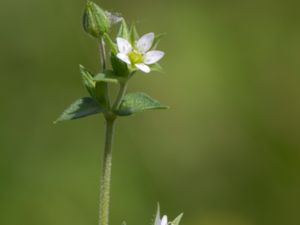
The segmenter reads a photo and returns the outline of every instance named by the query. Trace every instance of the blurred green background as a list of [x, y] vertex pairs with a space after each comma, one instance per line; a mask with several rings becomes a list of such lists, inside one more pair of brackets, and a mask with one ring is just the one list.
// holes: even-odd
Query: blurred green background
[[[130, 91], [143, 91], [171, 106], [171, 110], [150, 112], [118, 120], [114, 149], [112, 193], [111, 225], [119, 225], [125, 219], [128, 225], [150, 225], [158, 200], [163, 212], [173, 218], [183, 211], [185, 215], [182, 225], [269, 225], [300, 224], [299, 204], [300, 200], [300, 134], [300, 77], [300, 27], [299, 4], [295, 1], [256, 0], [252, 1], [190, 0], [139, 1], [135, 0], [96, 0], [103, 8], [119, 12], [130, 21], [136, 21], [141, 34], [151, 31], [168, 33], [159, 48], [167, 52], [162, 64], [167, 73], [137, 74], [131, 83]], [[97, 225], [100, 165], [103, 140], [103, 119], [99, 116], [53, 125], [52, 121], [74, 100], [87, 94], [82, 86], [77, 65], [82, 64], [94, 71], [99, 69], [97, 48], [93, 40], [84, 33], [81, 27], [81, 18], [85, 0], [15, 0], [0, 2], [0, 64], [1, 68], [0, 166], [0, 225]]]

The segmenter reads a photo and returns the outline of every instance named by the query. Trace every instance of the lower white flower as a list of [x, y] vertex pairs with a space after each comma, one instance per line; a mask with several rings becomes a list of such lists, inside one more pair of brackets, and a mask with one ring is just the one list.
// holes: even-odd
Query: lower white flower
[[[150, 50], [152, 46], [154, 39], [154, 33], [149, 33], [144, 35], [136, 42], [135, 46], [132, 46], [130, 42], [127, 40], [123, 38], [119, 37], [117, 39], [117, 44], [119, 52], [118, 51], [117, 57], [121, 60], [128, 64], [133, 66], [139, 70], [144, 71], [142, 72], [149, 73], [151, 70], [149, 66], [149, 65], [153, 64], [157, 62], [164, 56], [164, 52], [162, 51], [154, 50]], [[161, 224], [164, 225], [166, 224]]]
[[161, 218], [163, 219], [157, 218], [156, 217], [155, 225], [168, 225], [168, 219], [166, 215], [165, 215]]
[[168, 219], [166, 215], [164, 215], [161, 219], [160, 216], [160, 206], [158, 205], [157, 211], [154, 223], [154, 225], [168, 225]]

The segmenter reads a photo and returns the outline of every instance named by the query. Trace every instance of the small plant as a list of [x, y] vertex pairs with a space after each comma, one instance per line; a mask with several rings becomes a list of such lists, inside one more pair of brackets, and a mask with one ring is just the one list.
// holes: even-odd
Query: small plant
[[[155, 70], [157, 71], [162, 70], [158, 62], [164, 56], [164, 52], [156, 50], [158, 43], [162, 36], [151, 33], [146, 34], [140, 37], [134, 24], [129, 27], [124, 18], [109, 12], [105, 11], [91, 1], [87, 1], [83, 18], [83, 27], [86, 32], [98, 42], [101, 62], [101, 71], [95, 74], [86, 69], [84, 66], [80, 65], [80, 71], [83, 82], [90, 96], [80, 98], [70, 105], [55, 122], [77, 119], [91, 115], [101, 113], [105, 119], [105, 139], [103, 163], [101, 181], [99, 219], [99, 225], [109, 225], [110, 188], [111, 178], [112, 146], [115, 123], [116, 119], [120, 116], [128, 116], [138, 112], [155, 109], [167, 109], [168, 107], [144, 93], [139, 92], [133, 93], [126, 93], [128, 83], [137, 71], [148, 73]], [[178, 225], [183, 214], [178, 216], [174, 221], [168, 222], [167, 216], [160, 217], [160, 209], [158, 208], [154, 225]], [[109, 84], [119, 85], [119, 90], [114, 100], [109, 94]], [[112, 38], [110, 32], [111, 27], [119, 24], [119, 31], [116, 38]], [[108, 67], [108, 61], [110, 61], [111, 68]]]

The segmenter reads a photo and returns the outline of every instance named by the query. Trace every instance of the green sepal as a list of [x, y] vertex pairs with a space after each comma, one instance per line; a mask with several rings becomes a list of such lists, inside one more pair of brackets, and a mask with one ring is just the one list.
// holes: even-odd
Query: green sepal
[[104, 34], [104, 38], [106, 42], [109, 46], [111, 50], [112, 53], [115, 54], [118, 52], [117, 45], [111, 40], [110, 36], [106, 33]]
[[125, 38], [123, 39], [129, 40], [129, 32], [127, 24], [125, 20], [123, 18], [121, 22], [121, 23], [117, 36], [118, 37]]
[[155, 35], [152, 45], [151, 49], [156, 49], [158, 45], [161, 40], [166, 34], [167, 33], [163, 33]]
[[54, 123], [55, 123], [68, 120], [72, 120], [84, 117], [98, 113], [100, 113], [104, 111], [104, 110], [99, 104], [96, 100], [91, 97], [83, 97], [79, 99], [78, 99], [67, 108]]
[[129, 37], [129, 39], [132, 45], [134, 46], [136, 41], [139, 39], [139, 35], [136, 28], [135, 24], [132, 24], [130, 28]]
[[83, 81], [84, 84], [88, 91], [91, 96], [92, 97], [97, 100], [102, 107], [107, 108], [108, 104], [106, 96], [107, 91], [107, 86], [106, 81], [102, 80], [101, 82], [96, 82], [94, 79], [94, 77], [91, 72], [88, 71], [84, 66], [80, 65], [80, 70]]
[[144, 93], [139, 92], [135, 93], [130, 93], [125, 96], [119, 108], [115, 113], [120, 116], [128, 116], [135, 113], [140, 112], [147, 110], [160, 109], [168, 109], [169, 107], [162, 104], [158, 101], [152, 98], [146, 94]]
[[161, 72], [159, 73], [164, 73], [164, 70], [159, 63], [154, 63], [156, 64], [149, 65], [149, 66], [151, 70], [152, 71]]
[[115, 75], [121, 77], [127, 77], [129, 75], [129, 71], [128, 66], [125, 62], [122, 61], [116, 56], [117, 55], [112, 53], [111, 56], [111, 64]]
[[107, 15], [107, 13], [103, 10], [96, 4], [93, 2], [89, 0], [87, 0], [86, 5], [83, 16], [83, 27], [86, 32], [92, 36], [96, 38], [98, 38], [102, 37], [104, 33], [108, 32], [108, 31], [110, 27], [110, 20]]
[[121, 225], [127, 225], [127, 224], [124, 220]]
[[183, 216], [183, 213], [182, 213], [174, 219], [171, 223], [173, 225], [179, 225], [180, 222]]

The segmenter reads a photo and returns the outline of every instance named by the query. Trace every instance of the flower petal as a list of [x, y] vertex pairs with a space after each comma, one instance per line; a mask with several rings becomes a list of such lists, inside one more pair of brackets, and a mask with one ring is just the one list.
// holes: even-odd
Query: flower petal
[[161, 221], [161, 225], [167, 225], [168, 224], [168, 220], [166, 215], [164, 216], [163, 217]]
[[118, 53], [117, 56], [118, 58], [128, 64], [131, 64], [130, 60], [128, 56], [128, 55], [122, 53]]
[[120, 53], [127, 54], [132, 50], [132, 46], [131, 45], [126, 39], [118, 37], [117, 39], [117, 43], [118, 47]]
[[141, 37], [137, 42], [136, 47], [140, 52], [144, 53], [148, 51], [152, 46], [154, 38], [154, 33], [151, 32], [151, 33], [146, 34]]
[[136, 67], [140, 70], [146, 73], [149, 73], [150, 71], [150, 70], [149, 66], [146, 65], [142, 63], [138, 64], [135, 64]]
[[161, 225], [160, 212], [160, 207], [158, 203], [157, 213], [156, 214], [154, 225]]
[[143, 60], [145, 64], [153, 64], [160, 60], [164, 55], [165, 53], [161, 51], [154, 50], [152, 51], [147, 52], [144, 56], [144, 60]]

